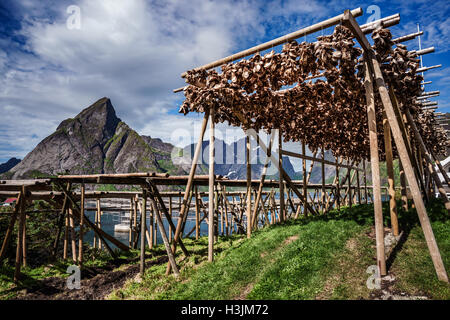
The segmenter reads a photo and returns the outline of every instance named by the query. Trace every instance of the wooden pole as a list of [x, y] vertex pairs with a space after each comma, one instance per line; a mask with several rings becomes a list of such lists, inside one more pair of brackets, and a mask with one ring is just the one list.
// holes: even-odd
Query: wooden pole
[[[169, 200], [169, 215], [171, 219], [172, 217], [172, 198], [170, 195]], [[169, 224], [169, 242], [172, 242], [172, 228]]]
[[142, 278], [144, 276], [145, 268], [145, 245], [146, 223], [146, 219], [147, 197], [147, 190], [143, 188], [143, 197], [142, 201], [143, 203], [141, 209], [141, 229], [140, 250], [140, 272]]
[[[321, 164], [322, 183], [322, 212], [325, 213], [325, 165], [323, 161]], [[325, 151], [323, 145], [322, 148], [322, 160], [325, 161]]]
[[63, 256], [63, 260], [65, 260], [67, 259], [68, 251], [68, 247], [69, 229], [69, 217], [68, 212], [67, 214], [68, 209], [66, 209], [65, 216], [65, 228], [64, 239]]
[[415, 205], [427, 243], [433, 263], [440, 281], [448, 282], [448, 278], [431, 226], [420, 191], [414, 172], [412, 165], [407, 153], [405, 142], [403, 139], [389, 95], [388, 91], [385, 85], [381, 70], [378, 62], [373, 54], [371, 54], [369, 62], [373, 68], [376, 86], [380, 94], [381, 98], [391, 129], [398, 152], [404, 168], [406, 177], [411, 190]]
[[[283, 171], [279, 170], [279, 191], [280, 211], [279, 218], [280, 222], [285, 221], [285, 200], [283, 177], [282, 172]], [[282, 145], [282, 132], [280, 128], [278, 131], [278, 136], [279, 162], [279, 169], [283, 168], [283, 164]]]
[[337, 206], [338, 210], [340, 210], [341, 200], [340, 180], [340, 175], [339, 164], [339, 160], [338, 162], [339, 157], [336, 157], [336, 195]]
[[270, 158], [272, 147], [273, 142], [275, 134], [271, 131], [271, 137], [269, 143], [268, 150], [268, 154], [267, 152], [263, 171], [261, 177], [259, 186], [256, 199], [255, 202], [255, 206], [253, 210], [252, 217], [253, 221], [252, 222], [252, 226], [254, 229], [256, 220], [258, 213], [259, 203], [261, 198], [262, 192], [264, 185], [265, 178], [267, 174], [267, 170], [270, 162]]
[[[58, 249], [63, 223], [64, 223], [66, 210], [69, 203], [69, 202], [66, 195], [64, 199], [58, 223], [58, 230], [53, 246], [52, 256], [55, 257]], [[71, 185], [70, 181], [67, 185], [67, 191], [70, 191]]]
[[[221, 59], [200, 67], [195, 68], [195, 70], [207, 70], [219, 66], [264, 50], [269, 49], [298, 38], [318, 31], [323, 30], [334, 25], [339, 24], [343, 17], [343, 14], [337, 16], [310, 26], [275, 39], [251, 48], [232, 55], [228, 57]], [[363, 12], [361, 8], [358, 8], [351, 11], [354, 16], [360, 16]], [[188, 74], [184, 72], [181, 76], [184, 78]]]
[[366, 160], [363, 160], [363, 166], [364, 174], [363, 172], [364, 186], [365, 202], [365, 204], [368, 204], [368, 196], [367, 183], [367, 179], [366, 164]]
[[251, 214], [251, 205], [252, 199], [251, 190], [251, 158], [250, 160], [251, 154], [251, 147], [250, 136], [246, 134], [246, 159], [247, 171], [246, 169], [247, 177], [247, 197], [246, 201], [247, 207], [246, 213], [247, 221], [247, 238], [251, 237], [252, 226], [251, 219], [252, 221]]
[[195, 224], [196, 240], [199, 240], [200, 227], [199, 216], [200, 212], [198, 194], [198, 187], [195, 187]]
[[434, 151], [430, 150], [429, 151], [431, 155], [433, 160], [434, 159], [436, 163], [436, 164], [438, 167], [445, 180], [447, 185], [450, 186], [450, 181], [447, 173], [442, 166], [439, 160], [433, 152]]
[[[181, 231], [182, 233], [183, 220], [188, 217], [186, 213], [187, 207], [188, 197], [193, 185], [194, 177], [200, 153], [202, 149], [203, 139], [208, 121], [209, 114], [209, 110], [206, 109], [198, 142], [197, 143], [187, 183], [182, 205], [179, 211], [179, 216], [172, 245], [172, 250], [175, 255], [176, 253], [176, 244], [178, 240], [182, 236]], [[168, 263], [166, 271], [166, 275], [170, 274], [171, 267], [170, 263]]]
[[378, 145], [377, 136], [375, 102], [373, 87], [373, 85], [369, 69], [369, 65], [366, 58], [365, 69], [365, 79], [364, 83], [366, 94], [370, 145], [370, 150], [372, 174], [372, 180], [374, 199], [375, 226], [376, 236], [377, 258], [378, 275], [383, 276], [387, 273], [386, 267], [384, 241], [384, 231], [382, 211], [381, 188], [379, 165]]
[[158, 226], [159, 224], [159, 229], [165, 246], [168, 257], [170, 263], [175, 276], [176, 277], [180, 276], [179, 275], [179, 271], [175, 261], [175, 259], [168, 240], [167, 234], [166, 234], [161, 215], [154, 197], [151, 193], [149, 196], [152, 205], [153, 211], [157, 221]]
[[360, 181], [359, 170], [356, 170], [357, 182], [357, 190], [358, 204], [361, 205], [362, 203], [361, 198]]
[[22, 238], [23, 236], [22, 243], [22, 261], [23, 267], [27, 267], [27, 251], [26, 232], [26, 221], [27, 219], [25, 211], [23, 214], [23, 225]]
[[[307, 188], [308, 183], [307, 176], [306, 165], [306, 161], [303, 157], [302, 162], [302, 167], [303, 173], [302, 171], [303, 177], [303, 193], [305, 200], [306, 202], [308, 198], [307, 193], [308, 193]], [[306, 142], [304, 141], [302, 141], [302, 155], [305, 156], [306, 154]], [[303, 209], [304, 211], [304, 215], [307, 216], [308, 212], [308, 211], [305, 205]]]
[[22, 262], [23, 246], [23, 232], [26, 215], [25, 213], [26, 195], [26, 191], [25, 187], [22, 187], [22, 193], [24, 196], [22, 200], [19, 205], [20, 205], [19, 212], [19, 219], [18, 234], [17, 241], [16, 256], [15, 267], [14, 278], [14, 282], [17, 282], [20, 278], [20, 271]]
[[152, 206], [150, 206], [149, 214], [150, 212], [149, 221], [149, 249], [151, 250], [153, 249], [154, 239], [154, 232], [155, 234], [154, 227], [154, 221], [153, 217], [154, 215], [154, 211]]
[[21, 202], [22, 202], [25, 195], [20, 190], [15, 206], [13, 214], [11, 215], [11, 219], [3, 241], [0, 253], [0, 263], [6, 257], [6, 253], [9, 241], [13, 232], [18, 216], [20, 220], [20, 218], [19, 213], [20, 215], [20, 210]]
[[391, 132], [389, 124], [385, 114], [383, 116], [384, 144], [385, 148], [386, 162], [388, 178], [388, 184], [389, 202], [390, 208], [391, 226], [394, 236], [398, 236], [399, 232], [396, 201], [395, 198], [395, 184], [394, 175], [393, 158], [393, 154], [391, 140]]
[[401, 160], [399, 158], [399, 170], [400, 175], [401, 191], [402, 207], [404, 211], [408, 211], [408, 201], [407, 194], [406, 179], [405, 174]]
[[408, 109], [406, 108], [405, 114], [410, 125], [413, 130], [413, 132], [427, 164], [428, 172], [433, 178], [438, 188], [438, 190], [445, 203], [446, 208], [450, 213], [450, 203], [447, 197], [446, 191], [442, 184], [438, 175], [434, 168], [431, 157], [420, 134], [414, 121]]
[[83, 244], [84, 228], [85, 208], [85, 186], [83, 183], [81, 186], [81, 198], [80, 211], [80, 215], [79, 242], [78, 251], [79, 249], [78, 261], [80, 266], [82, 265], [83, 261]]
[[71, 240], [72, 258], [74, 264], [78, 263], [77, 262], [76, 240], [75, 230], [74, 227], [74, 223], [73, 212], [72, 208], [69, 208], [69, 220], [70, 224]]
[[215, 177], [214, 170], [215, 148], [215, 111], [213, 107], [210, 110], [210, 132], [209, 155], [209, 183], [208, 192], [209, 196], [208, 203], [209, 222], [208, 227], [208, 261], [213, 263], [214, 257], [214, 195], [214, 191]]

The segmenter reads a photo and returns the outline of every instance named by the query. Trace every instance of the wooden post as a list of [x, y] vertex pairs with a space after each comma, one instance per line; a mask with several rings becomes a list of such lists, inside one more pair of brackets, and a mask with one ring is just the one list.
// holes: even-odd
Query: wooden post
[[13, 232], [18, 216], [20, 220], [20, 218], [19, 213], [20, 215], [20, 210], [21, 200], [22, 202], [25, 195], [20, 191], [15, 205], [13, 214], [11, 215], [11, 219], [3, 241], [0, 253], [0, 263], [5, 258], [8, 245], [10, 239]]
[[25, 211], [23, 214], [23, 225], [22, 238], [23, 236], [22, 243], [22, 261], [23, 267], [26, 267], [27, 265], [27, 251], [26, 232], [26, 221], [27, 219]]
[[386, 164], [388, 177], [388, 184], [389, 202], [390, 208], [391, 226], [394, 236], [398, 236], [399, 232], [396, 201], [395, 198], [395, 184], [394, 175], [393, 158], [393, 154], [391, 140], [391, 132], [389, 124], [385, 114], [383, 114], [383, 120], [384, 140], [386, 160]]
[[213, 106], [210, 111], [210, 132], [209, 155], [209, 182], [208, 193], [209, 197], [208, 202], [208, 211], [209, 215], [208, 217], [209, 221], [208, 228], [208, 261], [213, 263], [214, 257], [214, 195], [214, 191], [215, 177], [214, 170], [215, 148], [215, 111]]
[[[360, 181], [359, 170], [356, 170], [357, 182], [357, 190], [358, 204], [361, 205], [362, 203], [361, 198]], [[359, 164], [358, 167], [359, 169]]]
[[250, 160], [251, 154], [251, 147], [250, 136], [246, 134], [246, 159], [247, 171], [246, 169], [247, 177], [247, 197], [246, 201], [247, 207], [246, 213], [247, 221], [247, 238], [250, 238], [251, 236], [252, 223], [251, 222], [252, 218], [251, 217], [251, 205], [252, 199], [251, 190], [251, 158]]
[[260, 202], [262, 192], [264, 185], [265, 179], [267, 172], [268, 167], [270, 162], [270, 158], [272, 147], [273, 142], [275, 134], [271, 131], [271, 137], [269, 143], [268, 149], [268, 153], [266, 155], [265, 163], [261, 177], [259, 186], [256, 199], [255, 202], [255, 206], [253, 210], [252, 217], [252, 228], [256, 227], [255, 226], [256, 219], [258, 215], [259, 202]]
[[363, 166], [364, 174], [363, 173], [364, 185], [365, 200], [365, 204], [368, 204], [368, 197], [367, 182], [367, 178], [366, 165], [366, 161], [364, 158], [363, 162]]
[[199, 206], [198, 191], [198, 187], [195, 187], [195, 224], [196, 240], [199, 240], [200, 227], [199, 220], [199, 214], [200, 214], [199, 210], [200, 210]]
[[67, 259], [68, 251], [69, 231], [69, 220], [68, 209], [66, 209], [65, 216], [65, 228], [64, 239], [63, 256], [63, 260], [65, 260]]
[[[59, 244], [61, 233], [65, 218], [66, 210], [69, 203], [69, 202], [66, 195], [64, 199], [58, 223], [58, 229], [56, 237], [53, 246], [52, 256], [55, 257], [59, 246]], [[67, 191], [70, 191], [71, 185], [70, 181], [67, 185]]]
[[[186, 211], [189, 194], [192, 188], [194, 179], [195, 172], [197, 167], [197, 163], [199, 158], [200, 152], [202, 149], [203, 139], [208, 121], [209, 114], [209, 110], [206, 109], [199, 138], [196, 147], [189, 176], [184, 194], [183, 203], [179, 211], [179, 216], [172, 245], [172, 250], [175, 255], [176, 251], [176, 244], [178, 240], [182, 235], [182, 231], [183, 221], [187, 216]], [[168, 263], [166, 271], [166, 275], [170, 274], [171, 267], [170, 263]]]
[[322, 161], [321, 165], [322, 181], [322, 213], [325, 213], [325, 165], [324, 160], [325, 162], [325, 151], [323, 145], [322, 148]]
[[372, 180], [374, 199], [375, 226], [376, 236], [377, 258], [378, 275], [382, 276], [387, 274], [385, 257], [384, 238], [384, 231], [382, 211], [381, 188], [379, 165], [378, 145], [377, 136], [375, 102], [373, 87], [368, 61], [365, 64], [365, 79], [364, 83], [366, 94], [368, 121], [370, 144], [370, 150], [372, 174]]
[[134, 208], [133, 201], [133, 197], [131, 197], [130, 200], [129, 220], [129, 245], [130, 249], [132, 247], [133, 239], [133, 206]]
[[407, 108], [405, 112], [408, 121], [412, 129], [419, 146], [422, 152], [422, 154], [427, 164], [428, 172], [433, 178], [435, 182], [439, 192], [445, 203], [445, 206], [449, 213], [450, 211], [450, 203], [447, 197], [446, 191], [442, 184], [438, 175], [433, 165], [431, 157], [420, 134], [408, 109]]
[[154, 221], [153, 217], [154, 215], [154, 211], [152, 206], [150, 206], [149, 215], [150, 213], [149, 220], [149, 249], [151, 250], [153, 249], [154, 239], [154, 232], [155, 234], [154, 227]]
[[[303, 193], [306, 203], [308, 200], [308, 194], [307, 196], [308, 191], [307, 186], [308, 184], [306, 166], [306, 161], [303, 157], [302, 161], [302, 165], [303, 183]], [[306, 142], [304, 141], [302, 141], [302, 155], [305, 156], [306, 154]], [[304, 215], [307, 216], [308, 212], [308, 211], [305, 204], [303, 209], [304, 211]]]
[[71, 237], [71, 241], [72, 257], [73, 263], [76, 264], [77, 262], [76, 240], [75, 230], [74, 227], [74, 223], [73, 212], [72, 208], [69, 208], [69, 218]]
[[79, 249], [78, 261], [80, 266], [82, 265], [83, 261], [83, 239], [84, 233], [83, 229], [84, 227], [85, 207], [85, 186], [83, 183], [81, 186], [81, 198], [80, 211], [80, 215], [79, 242], [78, 251]]
[[450, 180], [448, 176], [448, 174], [444, 169], [441, 164], [439, 160], [433, 152], [434, 151], [430, 150], [429, 151], [431, 155], [433, 160], [434, 159], [436, 163], [436, 164], [438, 167], [445, 180], [447, 185], [450, 186]]
[[279, 174], [279, 191], [280, 211], [279, 218], [280, 222], [285, 221], [286, 212], [285, 205], [285, 199], [283, 177], [282, 170], [283, 166], [282, 143], [282, 132], [280, 128], [278, 131], [278, 136], [279, 148], [278, 146], [279, 152], [279, 169], [280, 167]]
[[338, 162], [339, 157], [336, 157], [336, 195], [337, 207], [339, 211], [340, 210], [341, 200], [340, 181], [340, 175], [339, 164], [339, 160]]
[[[172, 217], [172, 198], [170, 195], [169, 200], [169, 215], [171, 219]], [[173, 231], [171, 225], [169, 225], [169, 242], [172, 242], [172, 233]]]
[[145, 245], [146, 223], [146, 219], [147, 197], [147, 190], [143, 188], [143, 203], [141, 209], [141, 229], [140, 250], [140, 272], [142, 278], [144, 276], [145, 268]]
[[25, 211], [26, 197], [26, 191], [25, 187], [22, 187], [22, 192], [23, 198], [21, 202], [16, 205], [20, 205], [19, 210], [19, 219], [18, 234], [17, 241], [16, 256], [15, 267], [14, 278], [14, 282], [18, 281], [20, 277], [20, 272], [22, 260], [23, 248], [23, 232], [26, 215]]
[[150, 199], [152, 206], [154, 214], [156, 217], [157, 223], [158, 223], [161, 234], [168, 256], [169, 262], [171, 265], [172, 269], [174, 272], [175, 277], [179, 277], [179, 271], [175, 261], [175, 259], [168, 240], [167, 234], [166, 234], [162, 219], [154, 197], [151, 193], [150, 195]]
[[376, 85], [381, 97], [382, 102], [388, 119], [401, 161], [404, 167], [406, 177], [409, 184], [416, 208], [430, 253], [438, 277], [441, 281], [448, 282], [448, 278], [430, 223], [414, 172], [412, 165], [407, 153], [405, 142], [402, 137], [402, 136], [389, 95], [387, 88], [386, 88], [380, 67], [374, 55], [372, 54], [369, 61], [371, 63], [376, 81]]
[[408, 204], [407, 191], [405, 174], [401, 160], [399, 158], [399, 169], [401, 188], [401, 192], [402, 206], [403, 210], [407, 211], [408, 209]]

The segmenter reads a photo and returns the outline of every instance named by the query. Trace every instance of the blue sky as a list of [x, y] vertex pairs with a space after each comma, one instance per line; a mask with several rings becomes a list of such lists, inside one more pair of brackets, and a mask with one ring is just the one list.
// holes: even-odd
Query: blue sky
[[[426, 79], [434, 81], [425, 90], [440, 90], [441, 96], [432, 99], [439, 102], [439, 112], [450, 112], [449, 93], [447, 89], [450, 83], [450, 10], [448, 1], [437, 0], [432, 2], [422, 0], [404, 1], [336, 1], [272, 0], [268, 1], [184, 0], [156, 1], [132, 0], [74, 0], [66, 1], [0, 0], [0, 163], [14, 156], [22, 158], [57, 127], [62, 120], [74, 116], [99, 98], [110, 97], [119, 117], [140, 133], [178, 144], [193, 142], [201, 119], [199, 115], [182, 116], [176, 112], [183, 99], [183, 94], [173, 94], [172, 89], [185, 85], [179, 74], [187, 70], [339, 14], [346, 9], [363, 8], [365, 14], [357, 20], [363, 25], [372, 14], [366, 11], [371, 6], [379, 6], [382, 18], [400, 12], [401, 24], [390, 29], [395, 37], [415, 32], [418, 22], [425, 33], [422, 39], [423, 47], [435, 46], [436, 52], [423, 57], [425, 66], [443, 64], [442, 68], [427, 72]], [[223, 138], [229, 140], [242, 134], [240, 130], [226, 131], [226, 126], [221, 126]], [[79, 20], [74, 20], [73, 10], [67, 10], [72, 4], [80, 9]], [[316, 35], [332, 33], [330, 29], [307, 37], [307, 41], [314, 41]], [[417, 40], [405, 43], [409, 49], [417, 49]], [[68, 28], [67, 20], [72, 24], [80, 21], [79, 28]]]

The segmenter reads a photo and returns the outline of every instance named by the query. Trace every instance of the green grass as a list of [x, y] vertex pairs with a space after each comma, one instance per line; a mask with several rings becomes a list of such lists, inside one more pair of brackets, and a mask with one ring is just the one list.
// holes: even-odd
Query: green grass
[[[205, 263], [206, 256], [207, 239], [202, 238], [198, 241], [187, 240], [189, 246], [197, 246], [190, 258], [180, 262], [181, 276], [178, 281], [172, 276], [164, 277], [165, 266], [158, 266], [148, 270], [141, 283], [130, 281], [121, 289], [117, 290], [111, 295], [112, 299], [281, 299], [369, 299], [371, 292], [365, 284], [369, 276], [366, 271], [369, 266], [376, 264], [374, 241], [366, 235], [373, 229], [373, 208], [370, 204], [331, 212], [325, 217], [303, 219], [269, 227], [255, 233], [250, 240], [237, 236], [219, 241], [214, 263]], [[415, 212], [399, 212], [403, 228], [413, 231], [398, 255], [392, 268], [397, 278], [402, 279], [395, 284], [394, 289], [404, 291], [411, 295], [421, 293], [433, 298], [450, 299], [449, 286], [438, 281], [420, 229]], [[447, 269], [450, 269], [450, 252], [449, 248], [450, 224], [441, 203], [432, 203], [429, 214]], [[388, 226], [389, 216], [385, 205], [385, 221]], [[407, 254], [409, 248], [413, 251], [413, 255]]]
[[[254, 233], [251, 240], [242, 235], [234, 235], [230, 237], [221, 237], [215, 245], [215, 262], [207, 263], [208, 238], [203, 236], [199, 240], [183, 239], [191, 255], [186, 258], [177, 250], [177, 263], [182, 273], [177, 280], [173, 275], [165, 276], [166, 262], [147, 269], [141, 282], [129, 279], [123, 288], [117, 289], [110, 295], [110, 299], [318, 299], [369, 299], [371, 292], [365, 284], [369, 276], [366, 271], [369, 266], [376, 264], [374, 239], [367, 235], [373, 232], [373, 206], [361, 205], [330, 212], [325, 216], [303, 218], [268, 227]], [[415, 211], [411, 210], [407, 212], [399, 211], [400, 225], [407, 235], [406, 241], [398, 252], [390, 270], [397, 277], [392, 289], [412, 295], [425, 295], [434, 299], [450, 299], [450, 285], [438, 281], [423, 236]], [[3, 264], [0, 268], [0, 299], [12, 298], [20, 290], [41, 279], [51, 276], [65, 277], [69, 262], [59, 262], [49, 266], [24, 269], [25, 279], [17, 288], [11, 283], [13, 267]], [[450, 271], [450, 220], [441, 202], [435, 201], [428, 205], [429, 215], [445, 266]], [[86, 266], [102, 267], [111, 259], [106, 253], [100, 254], [91, 250], [86, 250]], [[163, 246], [159, 245], [151, 252], [148, 261], [166, 255]], [[384, 209], [385, 225], [389, 225], [390, 218], [385, 204]], [[139, 251], [132, 251], [126, 258], [138, 257]], [[128, 267], [130, 263], [120, 268]]]

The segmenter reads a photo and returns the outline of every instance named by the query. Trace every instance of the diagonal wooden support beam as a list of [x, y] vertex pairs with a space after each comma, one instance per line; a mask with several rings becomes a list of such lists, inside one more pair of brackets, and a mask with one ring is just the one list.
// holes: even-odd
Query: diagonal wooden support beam
[[[278, 159], [276, 159], [271, 153], [270, 158], [272, 162], [280, 172], [280, 177], [282, 177], [297, 196], [304, 204], [304, 206], [314, 214], [318, 214], [309, 204], [306, 197], [300, 193], [298, 189], [292, 182], [291, 178], [287, 174], [282, 167], [279, 167]], [[259, 137], [257, 133], [253, 130], [248, 130], [248, 132], [258, 143], [258, 144], [265, 153], [268, 154], [268, 149], [264, 143]], [[242, 123], [246, 123], [247, 121], [240, 112], [235, 111], [234, 114], [239, 118]]]
[[11, 215], [11, 219], [7, 230], [3, 241], [0, 253], [0, 263], [5, 258], [6, 252], [11, 236], [19, 214], [19, 210], [24, 197], [22, 190], [19, 194], [15, 205], [13, 214]]
[[[174, 231], [175, 231], [175, 226], [171, 218], [163, 200], [156, 185], [149, 179], [147, 182], [150, 190], [154, 195], [160, 206], [165, 217], [169, 224], [170, 228]], [[178, 240], [179, 245], [183, 252], [186, 256], [189, 256], [189, 253], [185, 247], [181, 238], [181, 236]]]
[[410, 126], [413, 130], [414, 135], [422, 151], [424, 157], [427, 164], [428, 172], [431, 175], [435, 182], [439, 192], [445, 203], [446, 208], [450, 213], [450, 203], [445, 190], [434, 168], [432, 161], [431, 156], [427, 149], [413, 118], [408, 109], [407, 108], [405, 113]]
[[359, 26], [349, 11], [344, 12], [344, 19], [343, 23], [349, 27], [355, 35], [358, 40], [365, 51], [366, 61], [366, 73], [371, 76], [370, 71], [372, 71], [375, 82], [375, 86], [379, 93], [392, 133], [398, 152], [404, 168], [406, 177], [409, 184], [419, 218], [435, 269], [439, 280], [449, 283], [447, 274], [437, 244], [426, 210], [412, 164], [408, 154], [406, 144], [403, 138], [397, 118], [381, 71], [379, 63], [367, 40], [363, 34]]
[[[179, 218], [177, 224], [175, 233], [172, 244], [172, 251], [176, 254], [176, 244], [178, 241], [178, 239], [182, 237], [182, 228], [184, 224], [183, 221], [187, 218], [187, 214], [189, 207], [188, 205], [189, 195], [193, 185], [195, 173], [197, 166], [198, 161], [202, 147], [203, 143], [203, 139], [206, 129], [208, 123], [209, 115], [209, 110], [210, 109], [206, 108], [204, 118], [203, 118], [201, 130], [198, 142], [197, 143], [193, 158], [189, 176], [186, 187], [181, 208], [179, 214]], [[167, 263], [166, 275], [170, 274], [171, 268], [170, 263]]]
[[255, 227], [255, 223], [257, 220], [257, 216], [259, 212], [259, 205], [261, 197], [265, 179], [267, 174], [267, 170], [270, 162], [270, 156], [273, 142], [275, 134], [272, 131], [268, 148], [268, 154], [267, 152], [263, 171], [261, 177], [259, 186], [256, 199], [255, 204], [252, 215], [252, 225], [253, 229]]
[[[85, 221], [88, 227], [90, 228], [102, 239], [105, 246], [112, 255], [116, 255], [114, 253], [105, 240], [106, 239], [110, 241], [120, 249], [125, 251], [129, 251], [129, 247], [124, 244], [98, 227], [94, 224], [85, 216]], [[68, 192], [61, 186], [63, 192], [68, 198], [71, 202], [73, 206], [73, 213], [75, 217], [79, 220], [81, 219], [80, 212], [81, 212], [80, 207], [69, 192]]]
[[[405, 125], [406, 119], [403, 115], [393, 90], [392, 88], [389, 88], [389, 96], [391, 100], [394, 110], [400, 129], [406, 148], [408, 156], [412, 163], [416, 177], [419, 182], [422, 189], [425, 190], [425, 186], [424, 182], [420, 173], [420, 167], [418, 162], [416, 158], [413, 153], [413, 147], [410, 140], [409, 134]], [[428, 196], [425, 194], [426, 198]]]
[[178, 277], [180, 273], [175, 261], [174, 255], [171, 249], [165, 229], [158, 206], [153, 194], [149, 192], [149, 197], [154, 211], [163, 241], [163, 242], [165, 246], [169, 261], [171, 265], [174, 272], [175, 277]]

